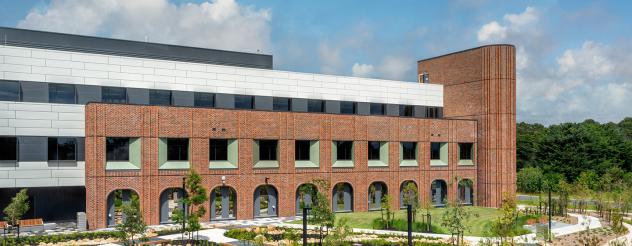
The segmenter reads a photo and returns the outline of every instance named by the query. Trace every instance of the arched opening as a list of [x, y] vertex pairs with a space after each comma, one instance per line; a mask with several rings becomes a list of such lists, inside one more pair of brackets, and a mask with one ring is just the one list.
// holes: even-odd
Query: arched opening
[[161, 193], [160, 198], [160, 223], [172, 223], [172, 217], [176, 209], [181, 210], [184, 208], [182, 199], [184, 198], [185, 191], [181, 188], [168, 188]]
[[458, 186], [458, 194], [459, 202], [464, 205], [473, 205], [474, 201], [473, 196], [474, 195], [473, 188], [473, 181], [469, 179], [463, 179], [459, 181]]
[[211, 200], [211, 211], [210, 215], [212, 220], [220, 220], [235, 219], [236, 205], [236, 191], [232, 187], [224, 186], [220, 186], [222, 187], [217, 187], [211, 191], [210, 202]]
[[333, 212], [353, 212], [353, 191], [352, 186], [348, 183], [339, 183], [334, 186], [333, 191]]
[[308, 183], [304, 184], [302, 184], [297, 188], [296, 195], [296, 215], [302, 215], [303, 213], [303, 208], [306, 207], [311, 207], [312, 203], [314, 200], [316, 196], [317, 191], [317, 187], [314, 184]]
[[273, 217], [277, 216], [278, 200], [277, 191], [274, 186], [268, 185], [262, 185], [257, 187], [254, 194], [254, 217]]
[[432, 205], [436, 207], [444, 207], [446, 204], [447, 200], [447, 186], [445, 181], [443, 180], [434, 180], [431, 185], [431, 195]]
[[418, 189], [417, 185], [414, 181], [410, 180], [408, 180], [401, 183], [400, 188], [400, 208], [404, 208], [409, 204], [414, 206], [419, 203]]
[[368, 193], [368, 205], [369, 211], [380, 210], [381, 210], [382, 206], [382, 199], [386, 194], [387, 196], [387, 187], [385, 183], [381, 182], [374, 182], [369, 186]]
[[107, 226], [112, 227], [117, 225], [123, 223], [124, 219], [125, 219], [122, 212], [122, 205], [131, 201], [132, 196], [138, 196], [135, 191], [128, 189], [118, 189], [113, 191], [108, 195], [107, 202]]

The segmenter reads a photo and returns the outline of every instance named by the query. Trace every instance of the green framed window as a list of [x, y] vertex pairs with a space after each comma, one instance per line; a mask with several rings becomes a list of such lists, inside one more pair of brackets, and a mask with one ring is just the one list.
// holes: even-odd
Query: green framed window
[[400, 162], [400, 166], [418, 166], [418, 151], [417, 142], [400, 142], [400, 146], [399, 144], [400, 150], [399, 160]]
[[238, 168], [238, 143], [237, 139], [209, 139], [209, 168], [214, 169], [227, 169]]
[[353, 141], [332, 141], [332, 167], [346, 168], [354, 167], [354, 146]]
[[278, 146], [279, 142], [278, 140], [253, 140], [253, 154], [254, 168], [278, 168], [279, 166], [278, 155], [279, 157], [279, 150]]
[[388, 142], [372, 141], [368, 141], [368, 146], [367, 150], [368, 156], [368, 167], [384, 167], [388, 166], [389, 146]]
[[141, 138], [117, 137], [108, 137], [105, 139], [106, 143], [106, 170], [136, 170], [141, 168]]
[[295, 140], [295, 168], [319, 168], [319, 141], [313, 140]]
[[159, 169], [186, 169], [190, 168], [190, 163], [189, 159], [190, 153], [190, 147], [189, 149], [190, 142], [188, 138], [159, 138], [158, 148], [159, 150]]
[[433, 166], [447, 166], [448, 164], [448, 144], [444, 142], [431, 142], [430, 147], [430, 165]]

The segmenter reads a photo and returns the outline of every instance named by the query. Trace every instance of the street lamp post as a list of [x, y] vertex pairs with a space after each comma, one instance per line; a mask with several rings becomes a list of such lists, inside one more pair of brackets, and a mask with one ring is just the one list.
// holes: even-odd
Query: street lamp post
[[413, 245], [412, 238], [412, 206], [411, 204], [407, 204], [406, 206], [407, 212], [407, 219], [408, 223], [407, 228], [407, 232], [408, 246], [412, 246]]
[[182, 221], [182, 229], [183, 233], [182, 237], [184, 241], [184, 237], [186, 226], [186, 215], [187, 217], [186, 210], [186, 205], [184, 200], [186, 196], [186, 177], [183, 177], [182, 180], [182, 188], [183, 192], [182, 203], [183, 216]]
[[303, 206], [302, 212], [304, 213], [302, 214], [303, 220], [303, 245], [306, 246], [307, 246], [307, 217], [308, 211], [312, 208], [306, 207], [308, 206]]

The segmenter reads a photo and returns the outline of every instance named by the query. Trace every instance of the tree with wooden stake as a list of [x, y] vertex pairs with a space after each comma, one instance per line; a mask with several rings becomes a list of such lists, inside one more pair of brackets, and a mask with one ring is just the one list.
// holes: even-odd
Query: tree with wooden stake
[[27, 189], [22, 189], [11, 199], [11, 203], [6, 207], [5, 207], [3, 211], [5, 215], [5, 220], [13, 227], [18, 227], [17, 234], [19, 239], [19, 224], [18, 222], [22, 217], [30, 208], [28, 200]]
[[208, 199], [208, 195], [206, 189], [201, 184], [201, 177], [192, 168], [189, 174], [185, 181], [185, 193], [187, 194], [182, 200], [184, 208], [174, 210], [172, 220], [176, 223], [183, 223], [183, 231], [190, 235], [189, 239], [193, 239], [193, 233], [198, 232], [201, 228], [200, 219], [207, 212], [203, 205]]
[[121, 232], [121, 238], [124, 242], [124, 245], [135, 245], [134, 237], [135, 235], [144, 233], [147, 227], [144, 221], [140, 207], [140, 203], [138, 195], [132, 194], [129, 202], [125, 202], [120, 205], [120, 210], [122, 214], [122, 221], [117, 225], [117, 229]]

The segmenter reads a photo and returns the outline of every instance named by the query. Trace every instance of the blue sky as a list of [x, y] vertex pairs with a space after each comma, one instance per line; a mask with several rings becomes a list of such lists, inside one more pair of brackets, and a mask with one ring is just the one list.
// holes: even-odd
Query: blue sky
[[417, 60], [490, 43], [514, 43], [518, 50], [518, 95], [517, 104], [519, 121], [536, 122], [547, 124], [583, 120], [589, 118], [604, 122], [621, 120], [624, 116], [632, 116], [632, 17], [632, 1], [503, 1], [481, 0], [431, 1], [344, 1], [324, 0], [320, 1], [188, 0], [25, 0], [17, 1], [1, 0], [0, 25], [63, 32], [159, 42], [274, 54], [275, 69], [415, 81]]

